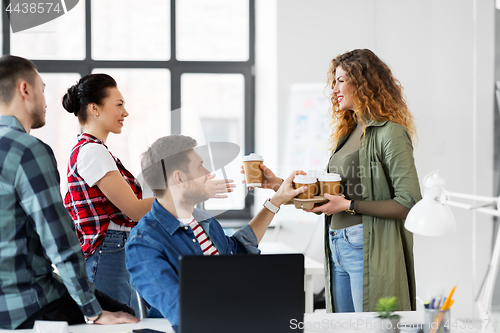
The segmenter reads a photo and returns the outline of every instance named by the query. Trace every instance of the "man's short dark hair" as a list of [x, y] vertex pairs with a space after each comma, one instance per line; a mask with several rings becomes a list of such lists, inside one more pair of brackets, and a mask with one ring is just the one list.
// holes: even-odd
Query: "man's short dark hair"
[[188, 154], [197, 144], [196, 140], [190, 137], [181, 135], [170, 135], [161, 138], [154, 142], [148, 150], [141, 155], [141, 162], [142, 174], [146, 183], [151, 189], [155, 196], [162, 196], [165, 192], [167, 188], [167, 177], [177, 170], [188, 172], [189, 159]]
[[0, 58], [0, 104], [8, 104], [13, 100], [16, 85], [19, 80], [23, 80], [34, 87], [37, 70], [33, 62], [24, 58], [10, 55], [5, 55]]

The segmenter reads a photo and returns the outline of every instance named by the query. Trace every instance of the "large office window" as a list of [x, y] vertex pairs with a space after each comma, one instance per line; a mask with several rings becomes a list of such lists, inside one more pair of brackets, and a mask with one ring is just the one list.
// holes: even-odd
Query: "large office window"
[[226, 219], [247, 218], [250, 214], [251, 197], [246, 195], [246, 190], [240, 183], [239, 169], [243, 155], [252, 152], [254, 147], [254, 80], [253, 76], [255, 23], [254, 12], [254, 0], [151, 0], [138, 2], [133, 0], [81, 0], [75, 7], [59, 18], [28, 30], [12, 34], [6, 12], [3, 10], [1, 39], [4, 54], [19, 55], [34, 61], [46, 85], [47, 111], [47, 124], [43, 129], [32, 130], [32, 134], [49, 144], [54, 149], [62, 182], [62, 193], [66, 191], [65, 174], [70, 151], [76, 142], [76, 137], [81, 131], [77, 118], [62, 109], [61, 99], [67, 89], [84, 75], [91, 73], [106, 73], [114, 77], [125, 99], [128, 116], [122, 133], [118, 135], [110, 134], [107, 144], [110, 149], [135, 176], [140, 174], [140, 154], [159, 137], [175, 133], [191, 135], [202, 145], [212, 142], [232, 142], [240, 147], [239, 154], [226, 166], [213, 171], [220, 177], [234, 178], [238, 184], [237, 191], [227, 199], [206, 201], [204, 208]]

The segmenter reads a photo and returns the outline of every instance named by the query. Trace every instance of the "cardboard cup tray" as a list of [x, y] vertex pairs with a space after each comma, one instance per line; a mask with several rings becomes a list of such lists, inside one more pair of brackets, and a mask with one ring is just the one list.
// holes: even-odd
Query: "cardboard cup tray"
[[294, 204], [296, 209], [310, 209], [314, 208], [316, 204], [321, 203], [327, 202], [329, 200], [323, 197], [325, 196], [316, 196], [311, 199], [302, 199], [294, 198], [290, 201], [285, 204]]

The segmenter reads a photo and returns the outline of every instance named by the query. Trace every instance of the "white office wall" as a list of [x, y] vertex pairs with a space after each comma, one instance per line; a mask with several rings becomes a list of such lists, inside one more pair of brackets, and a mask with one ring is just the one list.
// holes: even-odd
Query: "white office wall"
[[[276, 169], [283, 168], [286, 139], [286, 128], [282, 125], [287, 116], [290, 85], [297, 83], [326, 82], [326, 72], [329, 61], [338, 54], [356, 48], [370, 48], [387, 62], [404, 87], [409, 105], [415, 117], [419, 138], [414, 152], [420, 180], [431, 171], [440, 169], [450, 191], [493, 195], [493, 87], [494, 59], [494, 0], [357, 0], [353, 1], [333, 0], [257, 0], [257, 120], [256, 128], [257, 147], [265, 156], [269, 156]], [[425, 298], [428, 292], [447, 292], [454, 284], [458, 283], [452, 315], [459, 317], [470, 317], [474, 315], [473, 300], [485, 270], [491, 248], [491, 218], [455, 209], [458, 233], [437, 239], [415, 236], [415, 256], [418, 294]], [[287, 207], [277, 218], [284, 227], [281, 231], [288, 244], [300, 250], [306, 246], [315, 221], [314, 217], [296, 212], [291, 207]], [[267, 126], [261, 127], [262, 116], [270, 113], [275, 106], [278, 113], [271, 117], [274, 128]], [[259, 24], [263, 24], [268, 35], [268, 44], [259, 44]], [[261, 21], [258, 9], [265, 10], [266, 6], [274, 11]], [[262, 82], [272, 83], [271, 90], [262, 91]], [[262, 64], [272, 67], [273, 62], [278, 70], [262, 70]], [[259, 56], [262, 52], [273, 55], [269, 58]], [[277, 138], [277, 145], [265, 143]], [[269, 35], [277, 41], [273, 46]]]

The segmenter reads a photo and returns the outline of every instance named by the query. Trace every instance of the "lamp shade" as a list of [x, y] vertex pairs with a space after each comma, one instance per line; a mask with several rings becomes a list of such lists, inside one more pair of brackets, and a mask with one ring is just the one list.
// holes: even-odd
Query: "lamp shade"
[[430, 196], [423, 196], [425, 197], [413, 206], [406, 218], [405, 225], [406, 229], [416, 234], [427, 236], [442, 236], [451, 234], [456, 232], [456, 225], [455, 220], [450, 208], [444, 203], [439, 202]]

